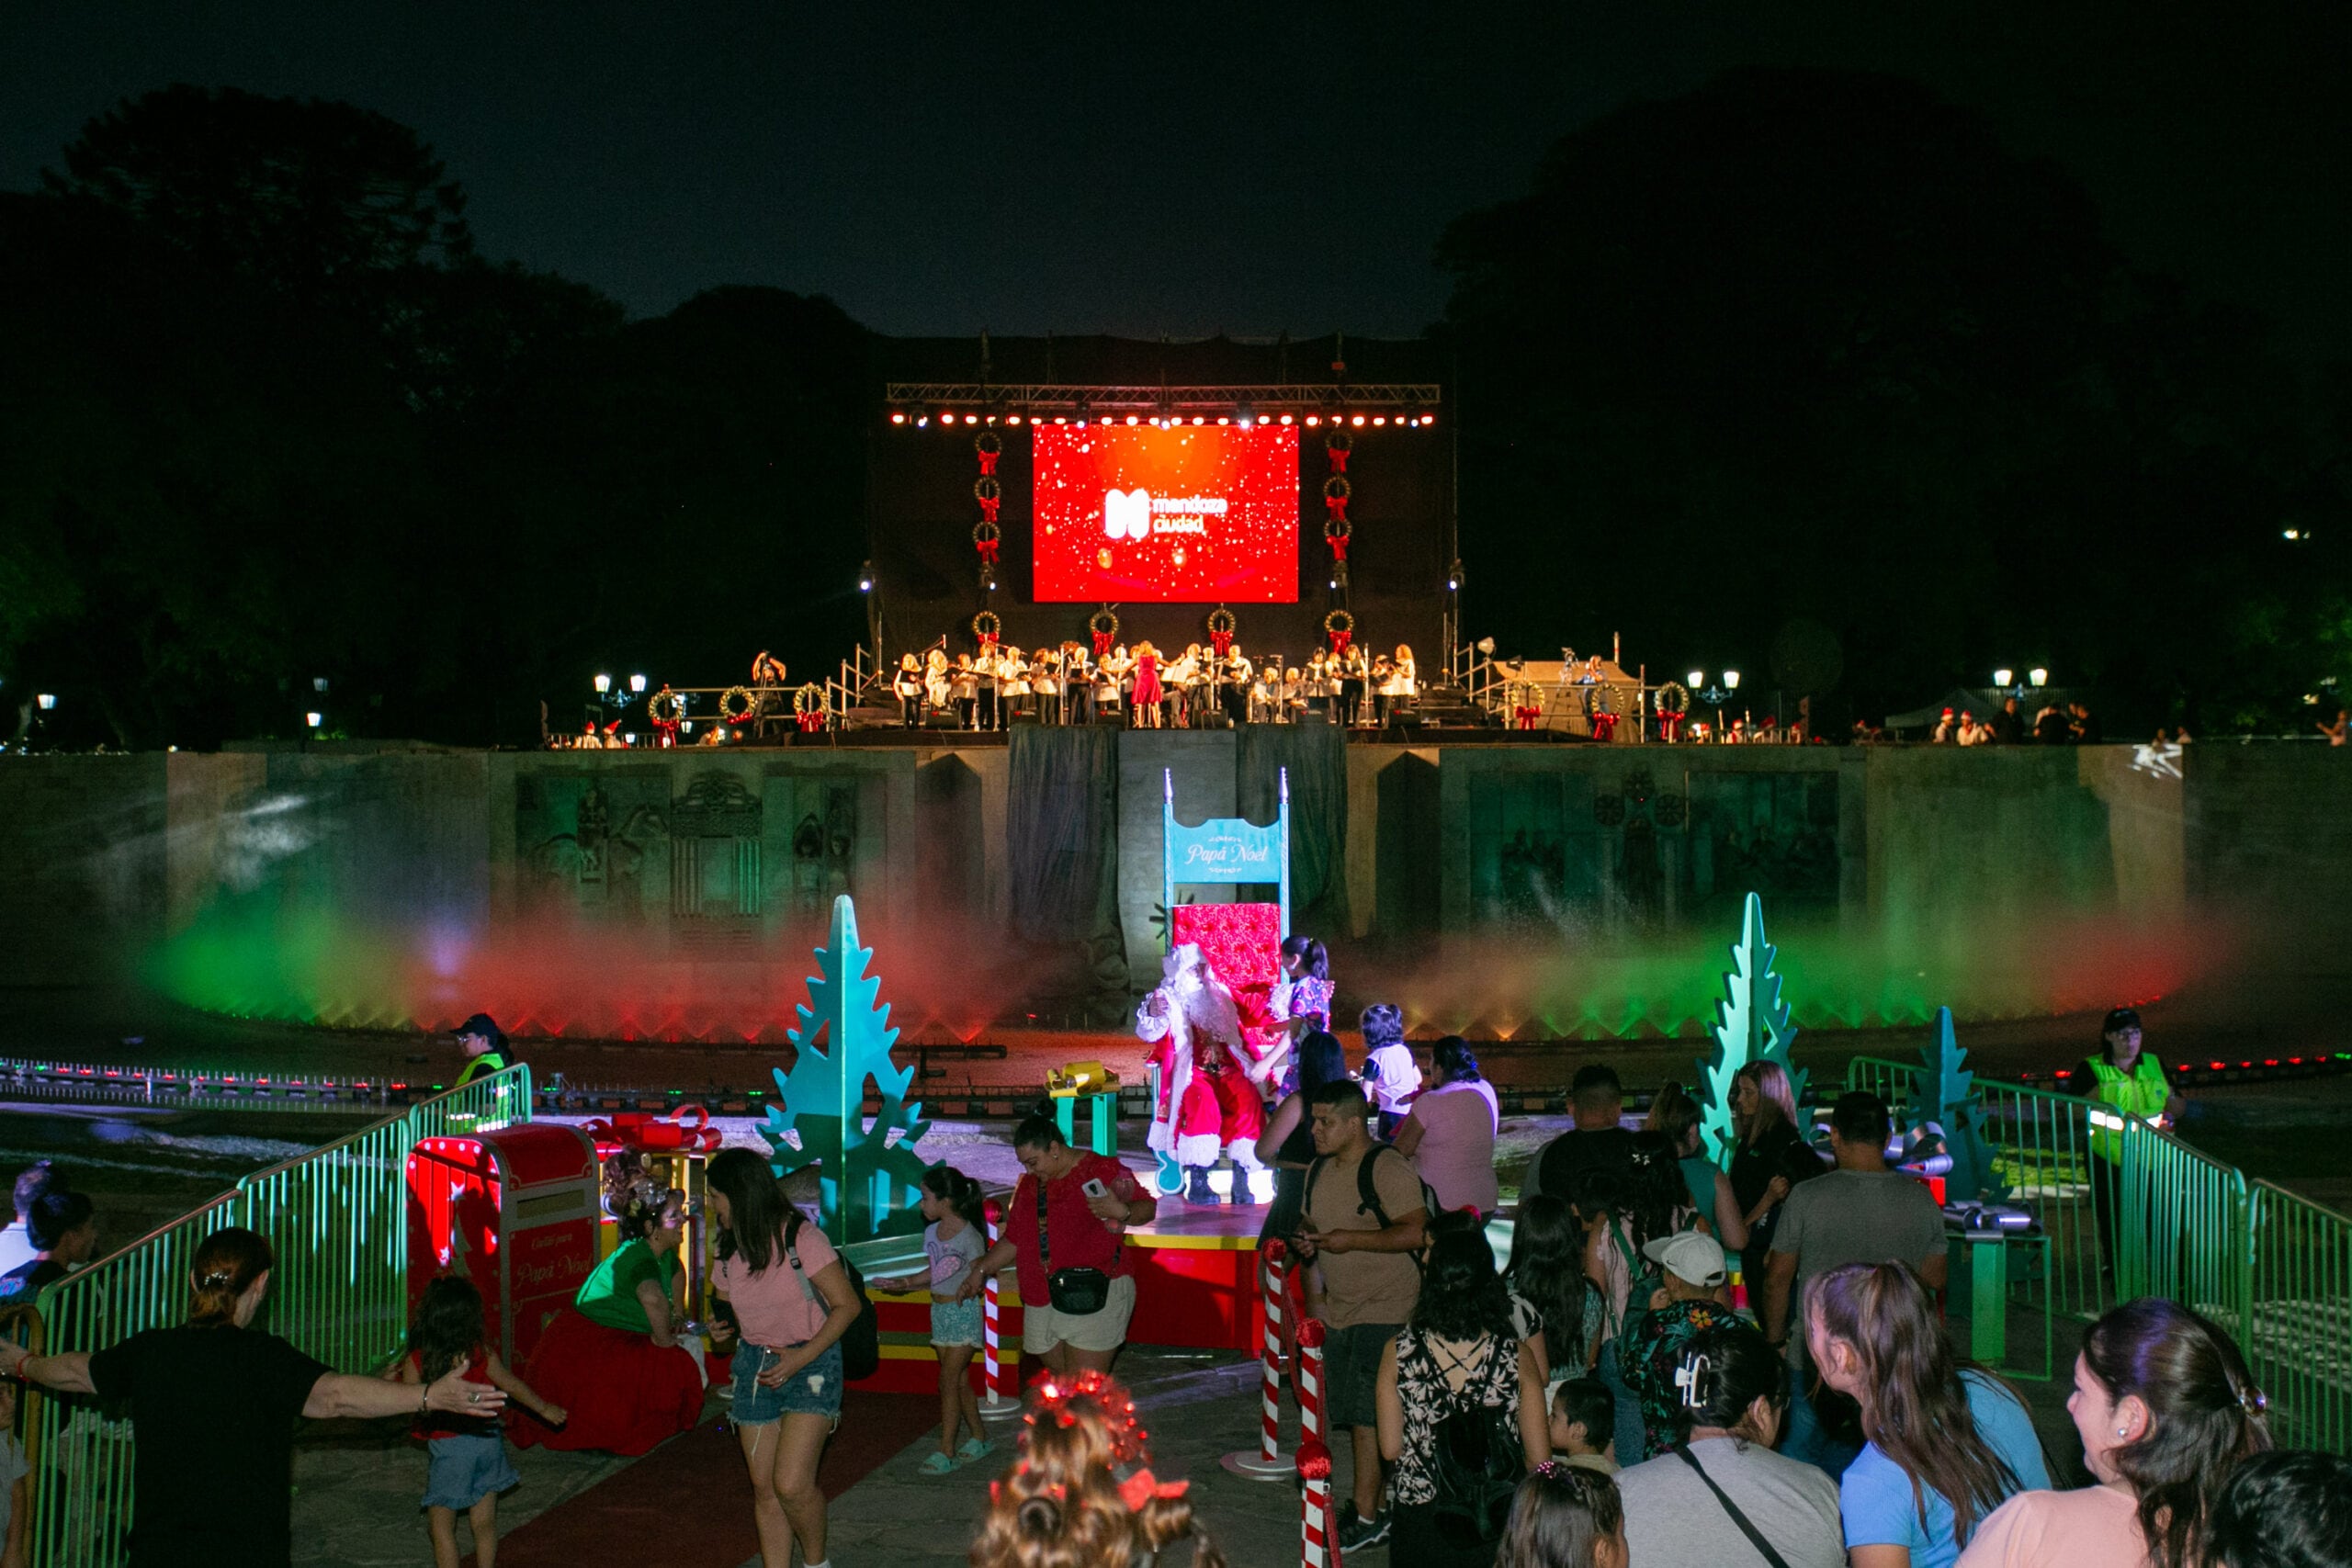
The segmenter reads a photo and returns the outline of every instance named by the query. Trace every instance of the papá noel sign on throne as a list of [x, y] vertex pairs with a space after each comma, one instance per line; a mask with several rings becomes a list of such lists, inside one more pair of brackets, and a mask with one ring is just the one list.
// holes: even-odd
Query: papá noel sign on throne
[[[1288, 1049], [1289, 1029], [1272, 1008], [1271, 996], [1282, 978], [1281, 943], [1290, 929], [1289, 807], [1286, 769], [1278, 773], [1276, 820], [1262, 826], [1239, 818], [1212, 818], [1193, 826], [1177, 820], [1171, 772], [1163, 771], [1163, 907], [1167, 909], [1170, 953], [1195, 947], [1217, 986], [1229, 994], [1247, 1067], [1264, 1070], [1271, 1057]], [[1233, 888], [1243, 886], [1272, 888], [1276, 902], [1179, 902], [1180, 890], [1191, 887]], [[1151, 1067], [1151, 1103], [1176, 1116], [1182, 1086], [1166, 1083], [1167, 1064]], [[1171, 1194], [1182, 1186], [1181, 1162], [1160, 1149], [1159, 1187]], [[1190, 1077], [1193, 1053], [1188, 1050], [1178, 1074]]]

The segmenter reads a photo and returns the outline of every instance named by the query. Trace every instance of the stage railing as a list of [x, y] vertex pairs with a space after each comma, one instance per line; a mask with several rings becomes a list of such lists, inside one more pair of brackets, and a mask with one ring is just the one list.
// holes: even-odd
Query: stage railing
[[[2280, 1445], [2352, 1453], [2352, 1218], [2241, 1172], [2143, 1121], [2095, 1100], [1981, 1078], [1975, 1083], [1996, 1174], [2052, 1236], [2050, 1277], [2011, 1281], [2012, 1300], [2039, 1306], [2046, 1291], [2052, 1311], [2086, 1323], [2120, 1301], [2145, 1295], [2172, 1299], [2211, 1318], [2238, 1343], [2259, 1386], [2269, 1395], [2273, 1436]], [[1846, 1087], [1876, 1092], [1908, 1121], [1928, 1112], [1921, 1103], [1926, 1074], [1916, 1065], [1864, 1057], [1849, 1062]], [[2097, 1190], [2109, 1191], [2112, 1253], [2102, 1240]]]
[[2247, 1295], [2247, 1327], [2241, 1340], [2256, 1382], [2268, 1395], [2272, 1436], [2278, 1446], [2352, 1453], [2352, 1218], [2258, 1179], [2250, 1190], [2251, 1276]]
[[[139, 1332], [185, 1322], [193, 1255], [205, 1237], [223, 1226], [243, 1225], [270, 1238], [277, 1258], [262, 1325], [338, 1371], [364, 1372], [390, 1359], [405, 1337], [407, 1304], [406, 1163], [422, 1138], [480, 1132], [530, 1120], [531, 1074], [519, 1065], [405, 1109], [332, 1145], [242, 1179], [233, 1190], [44, 1290], [37, 1303], [49, 1355], [97, 1350]], [[48, 1394], [28, 1389], [23, 1426], [32, 1468], [25, 1555], [28, 1568], [109, 1568], [122, 1562], [132, 1513], [133, 1431], [126, 1413], [85, 1398]]]

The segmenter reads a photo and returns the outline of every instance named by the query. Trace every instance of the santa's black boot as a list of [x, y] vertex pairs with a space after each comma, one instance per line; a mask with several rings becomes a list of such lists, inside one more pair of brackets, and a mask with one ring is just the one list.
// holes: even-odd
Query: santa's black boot
[[1215, 1205], [1218, 1201], [1209, 1183], [1209, 1174], [1207, 1167], [1185, 1167], [1188, 1177], [1186, 1201], [1199, 1205]]

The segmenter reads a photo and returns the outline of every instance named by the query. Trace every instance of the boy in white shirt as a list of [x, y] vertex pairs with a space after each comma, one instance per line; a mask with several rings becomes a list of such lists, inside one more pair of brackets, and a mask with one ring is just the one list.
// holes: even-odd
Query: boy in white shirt
[[1359, 1075], [1375, 1101], [1379, 1117], [1378, 1134], [1382, 1141], [1391, 1141], [1421, 1086], [1421, 1071], [1410, 1047], [1405, 1043], [1401, 1010], [1394, 1004], [1381, 1003], [1365, 1009], [1360, 1019], [1368, 1055]]

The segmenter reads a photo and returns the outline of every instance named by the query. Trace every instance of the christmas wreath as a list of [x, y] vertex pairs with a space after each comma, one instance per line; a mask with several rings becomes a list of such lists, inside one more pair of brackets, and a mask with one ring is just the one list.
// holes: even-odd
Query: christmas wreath
[[1351, 534], [1351, 525], [1344, 517], [1336, 516], [1327, 519], [1321, 530], [1336, 562], [1345, 562]]
[[1220, 660], [1229, 654], [1238, 624], [1235, 615], [1228, 610], [1221, 606], [1207, 615], [1205, 624], [1215, 653]]
[[675, 692], [665, 686], [648, 697], [647, 711], [652, 723], [661, 727], [671, 727], [683, 723], [688, 710], [689, 701], [685, 693]]
[[1090, 615], [1088, 625], [1094, 656], [1099, 659], [1109, 654], [1115, 641], [1120, 623], [1114, 612], [1107, 605]]
[[993, 474], [996, 461], [1002, 450], [1001, 437], [993, 430], [984, 430], [974, 436], [974, 447], [978, 458], [980, 473], [985, 476]]
[[719, 698], [718, 713], [722, 721], [730, 725], [741, 725], [755, 717], [759, 705], [759, 699], [749, 687], [738, 684], [728, 688]]
[[994, 564], [998, 561], [1001, 535], [1000, 525], [992, 520], [984, 520], [975, 525], [972, 533], [972, 538], [978, 555], [986, 563]]
[[1001, 628], [1001, 618], [992, 611], [984, 609], [974, 615], [970, 624], [971, 630], [977, 641], [983, 647], [994, 644], [1000, 638]]
[[1351, 615], [1344, 609], [1335, 609], [1325, 616], [1323, 626], [1335, 651], [1345, 652], [1351, 642], [1354, 627], [1354, 623]]
[[1657, 712], [1662, 716], [1682, 717], [1689, 711], [1690, 697], [1689, 691], [1680, 682], [1669, 680], [1657, 688], [1654, 700]]

